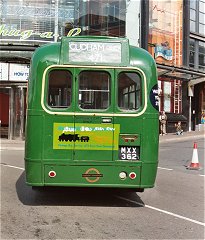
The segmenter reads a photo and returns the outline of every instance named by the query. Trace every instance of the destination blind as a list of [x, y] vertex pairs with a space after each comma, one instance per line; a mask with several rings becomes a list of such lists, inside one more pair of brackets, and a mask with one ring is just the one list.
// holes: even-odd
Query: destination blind
[[111, 63], [116, 64], [120, 64], [122, 61], [122, 50], [121, 43], [119, 42], [97, 42], [89, 41], [85, 42], [75, 41], [70, 41], [69, 44], [69, 62], [81, 63], [83, 62], [87, 63], [104, 64]]

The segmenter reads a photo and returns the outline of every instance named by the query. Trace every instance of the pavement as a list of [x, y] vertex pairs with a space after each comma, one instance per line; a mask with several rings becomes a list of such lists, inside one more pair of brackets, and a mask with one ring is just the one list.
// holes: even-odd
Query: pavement
[[168, 134], [163, 136], [159, 136], [159, 141], [160, 143], [172, 141], [184, 141], [192, 139], [192, 140], [203, 139], [205, 140], [205, 132], [204, 130], [202, 131], [196, 131], [184, 132], [183, 135], [177, 135], [174, 133], [168, 133]]
[[9, 140], [5, 138], [0, 138], [0, 151], [3, 150], [24, 150], [25, 142], [25, 141], [18, 139], [13, 140]]
[[[185, 141], [191, 139], [194, 141], [198, 139], [202, 139], [202, 137], [205, 141], [205, 131], [192, 131], [190, 132], [184, 132], [183, 135], [179, 135], [179, 136], [173, 133], [168, 133], [168, 134], [163, 136], [159, 136], [159, 143], [167, 142], [172, 141]], [[0, 138], [0, 150], [8, 150], [6, 149], [15, 150], [24, 150], [25, 141], [18, 139], [13, 140], [9, 140], [4, 138]]]

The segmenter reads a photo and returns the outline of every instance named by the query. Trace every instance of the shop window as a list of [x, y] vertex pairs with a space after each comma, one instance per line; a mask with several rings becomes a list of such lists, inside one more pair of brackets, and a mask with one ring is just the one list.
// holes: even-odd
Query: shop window
[[118, 106], [123, 110], [135, 110], [139, 109], [142, 103], [141, 102], [141, 81], [140, 77], [137, 73], [127, 72], [121, 72], [118, 77]]
[[192, 32], [196, 32], [196, 22], [191, 20], [190, 21], [190, 31]]
[[196, 21], [196, 11], [192, 9], [190, 9], [190, 19], [194, 21]]
[[190, 39], [190, 49], [189, 62], [189, 66], [197, 69], [204, 70], [205, 70], [205, 42], [200, 41], [192, 39]]
[[196, 33], [198, 33], [204, 35], [205, 31], [205, 26], [204, 21], [205, 15], [204, 11], [205, 7], [205, 2], [204, 0], [198, 1], [194, 0], [196, 1], [190, 1], [190, 31]]
[[196, 9], [196, 0], [190, 0], [190, 8]]
[[116, 36], [120, 36], [124, 37], [125, 35], [125, 31], [126, 9], [126, 2], [125, 0], [119, 1], [114, 0], [106, 1], [101, 1], [92, 0], [88, 1], [84, 1], [80, 2], [79, 6], [80, 10], [81, 13], [85, 13], [79, 19], [79, 25], [82, 26], [82, 35], [101, 35]]
[[199, 41], [199, 53], [204, 54], [205, 54], [205, 42]]
[[205, 70], [205, 55], [203, 54], [199, 54], [199, 69], [204, 70]]
[[194, 55], [195, 53], [194, 52], [190, 52], [189, 61], [189, 66], [194, 68]]
[[170, 102], [171, 98], [170, 100], [171, 94], [171, 82], [164, 82], [164, 111], [166, 112], [170, 112], [171, 110], [171, 100]]
[[48, 79], [48, 91], [47, 100], [48, 106], [50, 106], [52, 108], [66, 108], [70, 106], [71, 102], [71, 88], [72, 76], [70, 72], [66, 70], [53, 70], [51, 71], [50, 71]]
[[[205, 24], [199, 24], [199, 33], [203, 35], [205, 35]], [[205, 16], [204, 15], [204, 17], [205, 17]]]
[[204, 21], [205, 15], [203, 12], [199, 12], [199, 23], [203, 23], [204, 25]]
[[158, 81], [158, 85], [160, 88], [160, 92], [159, 96], [160, 100], [159, 110], [162, 111], [173, 113], [181, 113], [182, 109], [182, 92], [181, 81], [179, 80], [175, 80], [167, 81], [161, 80], [163, 81]]
[[202, 10], [202, 12], [205, 8], [205, 1], [203, 0], [199, 0], [199, 10]]
[[205, 42], [199, 41], [199, 69], [203, 70], [204, 72], [205, 68]]
[[194, 63], [195, 59], [195, 40], [191, 39], [190, 40], [190, 47], [189, 62], [189, 66], [194, 68], [194, 67], [195, 61]]
[[191, 52], [195, 51], [195, 40], [194, 39], [190, 39], [190, 51], [193, 51]]
[[79, 107], [83, 109], [106, 109], [109, 107], [110, 103], [110, 77], [109, 73], [102, 71], [84, 71], [80, 73], [79, 78], [79, 93], [78, 95]]

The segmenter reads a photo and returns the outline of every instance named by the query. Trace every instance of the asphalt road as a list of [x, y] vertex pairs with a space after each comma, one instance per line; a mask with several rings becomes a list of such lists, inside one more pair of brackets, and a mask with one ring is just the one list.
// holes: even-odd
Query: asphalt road
[[0, 239], [112, 239], [204, 239], [204, 232], [205, 228], [204, 219], [204, 139], [199, 137], [197, 140], [200, 165], [202, 169], [198, 171], [194, 170], [187, 170], [185, 166], [188, 165], [191, 159], [193, 150], [193, 139], [186, 139], [168, 140], [160, 143], [159, 166], [155, 189], [148, 189], [143, 193], [129, 193], [118, 191], [97, 189], [90, 189], [54, 188], [48, 189], [44, 192], [37, 192], [25, 185], [25, 180], [23, 156], [24, 156], [23, 147], [12, 146], [1, 150], [1, 235]]

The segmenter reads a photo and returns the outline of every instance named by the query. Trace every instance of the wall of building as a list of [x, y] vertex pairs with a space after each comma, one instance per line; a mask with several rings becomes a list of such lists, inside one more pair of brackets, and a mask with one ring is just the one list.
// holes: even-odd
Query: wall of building
[[[188, 26], [190, 31], [189, 40], [189, 59], [188, 64], [190, 68], [196, 71], [205, 72], [205, 20], [204, 22], [205, 16], [205, 0], [200, 0], [196, 1], [190, 1], [189, 10], [190, 25]], [[192, 81], [194, 92], [191, 103], [192, 105], [191, 109], [192, 111], [192, 121], [193, 129], [199, 129], [199, 125], [201, 122], [201, 116], [205, 109], [205, 76], [198, 79]]]
[[[170, 66], [174, 66], [179, 68], [183, 66], [183, 30], [182, 32], [183, 24], [183, 0], [170, 1], [150, 0], [149, 3], [149, 29], [148, 46], [148, 50], [152, 55], [154, 57], [157, 64], [170, 67]], [[159, 73], [158, 83], [160, 94], [160, 100], [159, 111], [165, 111], [168, 117], [167, 132], [174, 132], [175, 130], [174, 124], [178, 121], [183, 121], [183, 127], [187, 129], [187, 116], [183, 114], [182, 110], [183, 106], [182, 100], [184, 93], [182, 85], [183, 85], [183, 80], [177, 72], [170, 70], [171, 71], [161, 70]], [[168, 72], [164, 74], [160, 72]]]
[[[168, 116], [168, 123], [167, 130], [172, 132], [174, 131], [173, 122], [179, 120], [183, 122], [185, 130], [195, 129], [195, 120], [193, 121], [194, 116], [202, 110], [197, 110], [197, 113], [191, 110], [190, 100], [191, 98], [194, 105], [200, 105], [201, 100], [195, 95], [190, 98], [188, 95], [188, 82], [192, 80], [195, 81], [199, 78], [205, 78], [204, 72], [205, 68], [205, 41], [204, 34], [205, 24], [202, 20], [205, 16], [205, 0], [193, 1], [180, 0], [172, 1], [151, 0], [149, 3], [149, 28], [148, 49], [158, 64], [159, 78], [160, 104], [160, 111], [165, 111]], [[202, 92], [200, 96], [205, 96]], [[198, 84], [195, 88], [198, 89]]]

